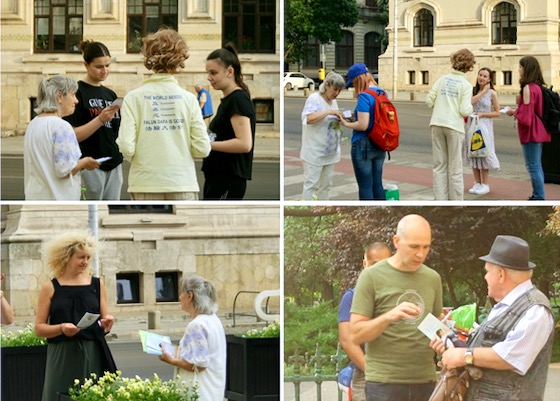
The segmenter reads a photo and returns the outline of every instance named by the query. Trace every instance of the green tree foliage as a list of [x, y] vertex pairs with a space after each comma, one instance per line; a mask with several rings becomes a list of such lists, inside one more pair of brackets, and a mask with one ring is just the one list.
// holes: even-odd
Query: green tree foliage
[[[326, 268], [321, 273], [333, 282], [339, 284], [340, 292], [353, 286], [362, 268], [363, 248], [372, 241], [384, 241], [391, 245], [398, 221], [407, 214], [416, 213], [425, 217], [432, 225], [432, 249], [425, 263], [439, 272], [442, 277], [449, 306], [455, 306], [476, 301], [480, 306], [486, 302], [487, 287], [484, 278], [484, 263], [477, 258], [488, 253], [495, 238], [499, 234], [516, 235], [526, 239], [531, 246], [531, 260], [537, 264], [533, 280], [545, 294], [549, 295], [552, 284], [558, 281], [557, 262], [560, 257], [560, 240], [558, 236], [544, 234], [547, 221], [554, 211], [551, 207], [540, 206], [536, 207], [482, 206], [454, 207], [450, 206], [432, 207], [399, 206], [381, 207], [322, 208], [306, 210], [315, 214], [311, 217], [304, 217], [300, 219], [317, 219], [319, 213], [338, 213], [338, 218], [333, 220], [331, 228], [320, 236], [321, 244], [316, 250], [329, 259], [321, 262]], [[290, 232], [285, 233], [285, 255], [291, 245]], [[300, 286], [293, 291], [303, 291], [305, 279], [300, 277]], [[285, 214], [288, 219], [297, 219], [289, 209]], [[292, 289], [291, 284], [286, 281], [285, 290]], [[304, 254], [300, 253], [300, 263], [304, 263]]]
[[320, 42], [325, 43], [331, 41], [339, 41], [342, 36], [342, 27], [350, 27], [356, 24], [358, 20], [358, 8], [355, 0], [324, 0], [320, 2], [308, 0], [287, 0], [283, 3], [285, 8], [284, 21], [285, 57], [285, 61], [292, 62], [298, 62], [304, 58], [305, 43], [308, 38], [317, 38]]

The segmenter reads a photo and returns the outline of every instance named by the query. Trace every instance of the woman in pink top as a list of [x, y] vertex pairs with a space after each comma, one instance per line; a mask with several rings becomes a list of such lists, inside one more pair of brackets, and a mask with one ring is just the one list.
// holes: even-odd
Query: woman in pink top
[[518, 72], [520, 77], [521, 95], [518, 102], [518, 109], [514, 109], [508, 110], [507, 114], [516, 118], [518, 122], [518, 133], [521, 144], [527, 170], [530, 176], [533, 190], [532, 194], [527, 200], [545, 200], [544, 181], [544, 174], [541, 161], [542, 151], [542, 143], [551, 141], [551, 136], [546, 130], [539, 116], [542, 116], [543, 108], [543, 97], [541, 87], [545, 85], [540, 66], [537, 59], [531, 56], [526, 56], [520, 59]]

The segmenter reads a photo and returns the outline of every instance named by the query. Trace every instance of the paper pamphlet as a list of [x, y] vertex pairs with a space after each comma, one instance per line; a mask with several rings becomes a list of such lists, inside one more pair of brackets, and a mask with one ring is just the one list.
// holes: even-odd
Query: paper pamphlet
[[100, 314], [95, 314], [87, 312], [86, 312], [77, 324], [76, 326], [81, 329], [87, 328], [97, 321], [98, 317], [99, 318]]
[[107, 157], [103, 157], [96, 159], [97, 162], [102, 163], [111, 159], [113, 158], [110, 156]]
[[352, 111], [350, 110], [344, 110], [343, 113], [344, 118], [348, 119], [352, 118]]
[[433, 315], [434, 314], [429, 313], [422, 321], [418, 326], [418, 329], [427, 336], [430, 340], [436, 338], [443, 338], [451, 329]]
[[116, 106], [122, 107], [123, 99], [124, 98], [118, 98], [114, 100], [111, 105], [118, 105]]
[[139, 330], [139, 335], [141, 340], [142, 346], [143, 351], [151, 355], [162, 355], [161, 349], [162, 345], [166, 353], [175, 356], [176, 348], [171, 342], [170, 337], [161, 335], [147, 331]]
[[503, 107], [501, 110], [500, 108], [500, 113], [508, 113], [506, 112], [512, 109], [508, 106]]

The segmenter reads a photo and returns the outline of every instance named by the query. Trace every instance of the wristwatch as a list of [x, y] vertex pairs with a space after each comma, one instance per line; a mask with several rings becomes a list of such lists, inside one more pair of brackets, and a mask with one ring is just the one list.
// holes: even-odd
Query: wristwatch
[[465, 364], [468, 366], [473, 366], [474, 364], [474, 357], [473, 353], [474, 349], [472, 348], [468, 348], [465, 353]]

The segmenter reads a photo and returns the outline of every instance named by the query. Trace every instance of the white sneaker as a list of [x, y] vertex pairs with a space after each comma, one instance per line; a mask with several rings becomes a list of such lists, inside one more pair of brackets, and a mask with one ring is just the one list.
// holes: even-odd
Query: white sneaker
[[490, 191], [489, 185], [485, 184], [480, 184], [479, 188], [473, 192], [475, 193], [473, 194], [480, 195], [484, 195], [489, 193]]
[[476, 181], [472, 188], [471, 187], [468, 191], [468, 193], [474, 194], [479, 188], [481, 184], [480, 184], [477, 182]]

